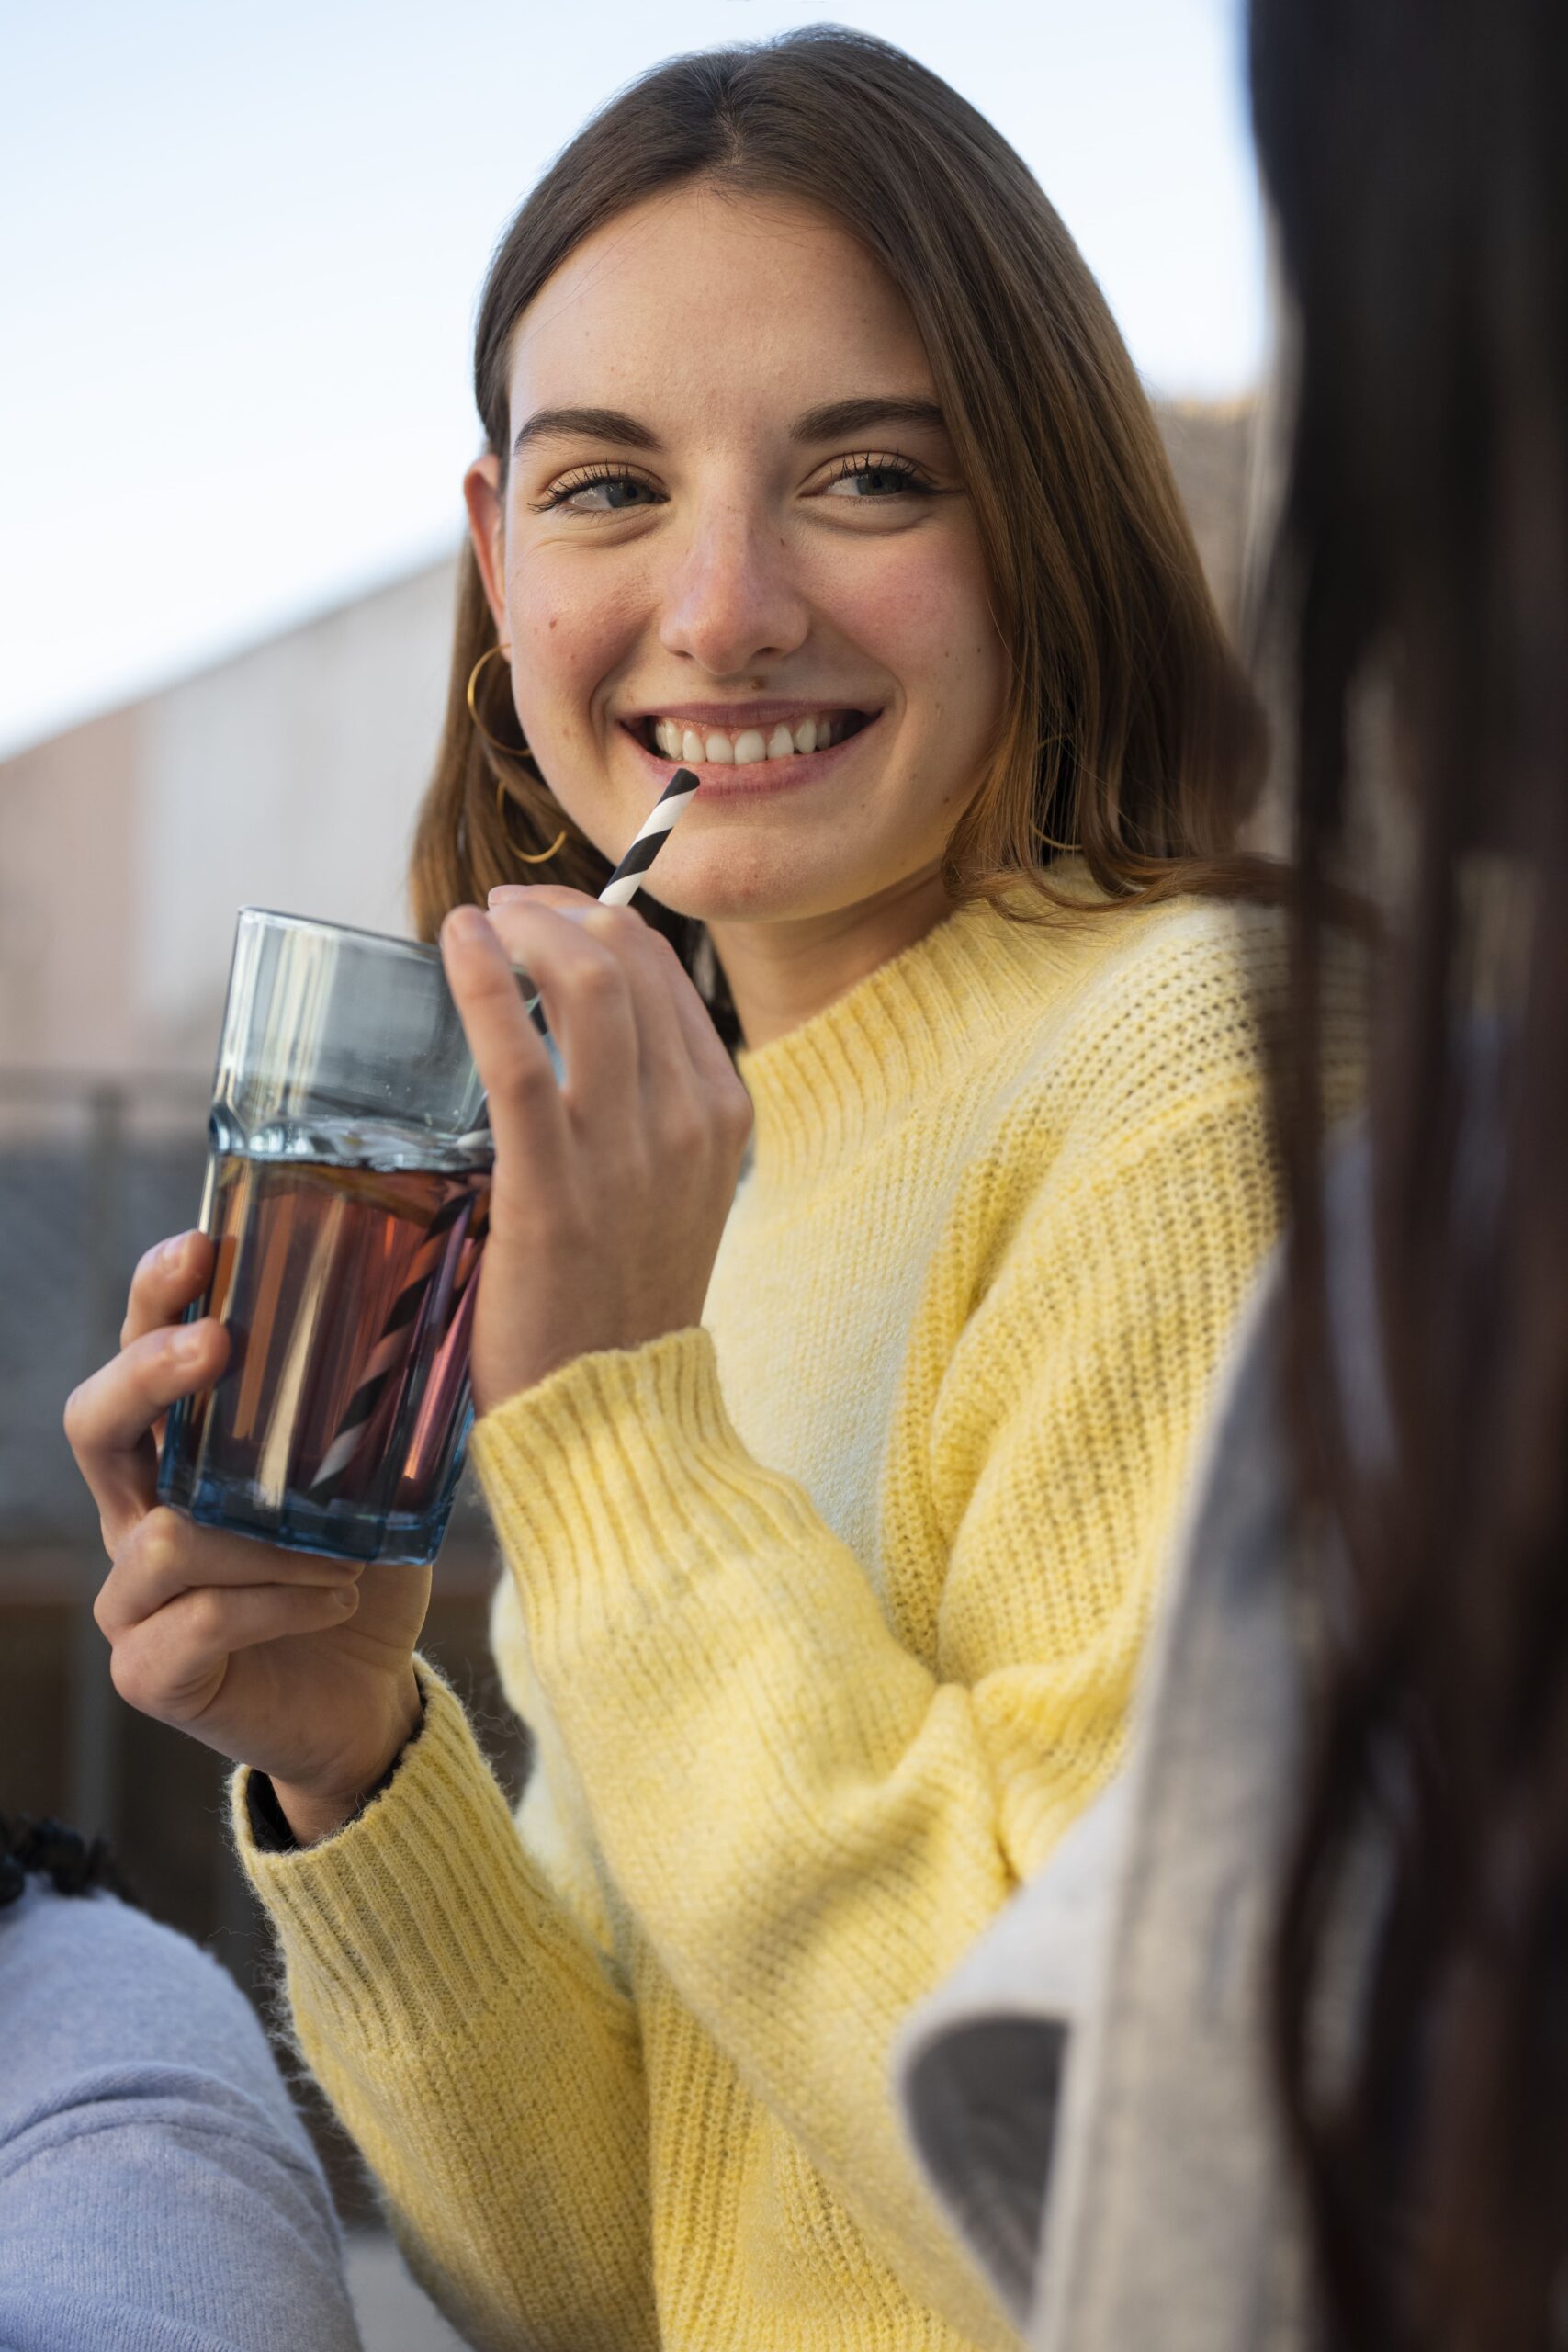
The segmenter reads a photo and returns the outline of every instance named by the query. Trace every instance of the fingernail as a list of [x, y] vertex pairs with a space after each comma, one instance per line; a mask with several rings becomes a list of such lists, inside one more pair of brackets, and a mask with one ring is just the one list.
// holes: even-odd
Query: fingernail
[[157, 1254], [157, 1262], [162, 1270], [172, 1271], [177, 1267], [185, 1253], [189, 1235], [181, 1235], [166, 1241], [161, 1246]]
[[483, 911], [474, 906], [460, 906], [447, 915], [446, 926], [448, 933], [463, 943], [477, 944], [489, 935], [489, 926]]
[[500, 885], [491, 888], [488, 895], [488, 904], [492, 907], [499, 903], [509, 903], [525, 898], [529, 895], [529, 886], [513, 885]]
[[193, 1365], [200, 1357], [204, 1349], [204, 1334], [194, 1328], [178, 1331], [172, 1343], [171, 1353], [175, 1363], [181, 1365]]

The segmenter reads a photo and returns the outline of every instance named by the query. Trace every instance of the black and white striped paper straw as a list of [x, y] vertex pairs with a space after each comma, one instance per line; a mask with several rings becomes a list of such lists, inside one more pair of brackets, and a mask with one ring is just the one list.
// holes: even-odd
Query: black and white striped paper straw
[[699, 780], [689, 768], [678, 768], [651, 812], [599, 896], [600, 904], [614, 905], [626, 904], [636, 895], [642, 879], [662, 846], [665, 838], [699, 788]]
[[[624, 905], [633, 899], [671, 830], [699, 788], [699, 780], [689, 768], [677, 769], [649, 817], [599, 895], [599, 904]], [[525, 995], [524, 1006], [542, 1033], [547, 1035], [537, 992]]]

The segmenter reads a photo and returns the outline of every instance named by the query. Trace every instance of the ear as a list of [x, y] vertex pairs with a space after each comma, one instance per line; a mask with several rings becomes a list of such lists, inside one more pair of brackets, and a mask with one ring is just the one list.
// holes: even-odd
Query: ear
[[504, 509], [500, 458], [489, 452], [468, 469], [463, 485], [469, 531], [484, 590], [496, 627], [498, 640], [504, 645], [508, 640], [505, 593]]

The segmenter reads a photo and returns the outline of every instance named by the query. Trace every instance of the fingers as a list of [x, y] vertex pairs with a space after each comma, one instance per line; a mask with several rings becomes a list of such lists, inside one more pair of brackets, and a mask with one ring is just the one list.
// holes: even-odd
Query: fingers
[[[700, 999], [669, 941], [631, 908], [603, 907], [583, 894], [551, 886], [502, 886], [491, 895], [491, 919], [509, 951], [525, 961], [537, 933], [529, 921], [542, 910], [569, 917], [575, 933], [603, 948], [619, 967], [629, 989], [637, 1046], [638, 1072], [646, 1094], [687, 1082], [694, 1073], [712, 1075], [714, 1049], [727, 1069], [729, 1058]], [[574, 1059], [557, 1023], [570, 1018], [570, 1008], [546, 1006], [568, 1062], [568, 1080], [584, 1074], [582, 1044]], [[562, 975], [562, 985], [570, 989], [572, 973]]]
[[[271, 1583], [194, 1589], [175, 1600], [114, 1642], [110, 1672], [116, 1690], [130, 1706], [166, 1723], [194, 1729], [217, 1701], [234, 1657], [261, 1644], [320, 1632], [351, 1619], [358, 1604], [357, 1586], [341, 1581], [330, 1587]], [[263, 1553], [269, 1566], [276, 1555]]]
[[131, 1282], [127, 1315], [120, 1334], [121, 1347], [150, 1331], [177, 1322], [186, 1308], [205, 1292], [212, 1275], [214, 1243], [199, 1231], [188, 1231], [151, 1248], [139, 1262]]
[[189, 1591], [207, 1589], [250, 1588], [257, 1583], [264, 1570], [268, 1585], [333, 1590], [356, 1583], [361, 1564], [258, 1544], [255, 1541], [198, 1526], [169, 1508], [153, 1508], [143, 1516], [121, 1544], [94, 1605], [94, 1617], [100, 1630], [112, 1645]]
[[[458, 910], [442, 933], [452, 983], [487, 1092], [498, 1147], [498, 1220], [502, 1169], [528, 1170], [533, 1182], [520, 1193], [508, 1185], [507, 1201], [587, 1211], [586, 1193], [594, 1194], [593, 1217], [602, 1224], [618, 1187], [645, 1191], [674, 1173], [682, 1183], [729, 1191], [751, 1123], [750, 1099], [671, 944], [629, 909], [604, 908], [575, 894], [533, 887], [498, 895], [485, 938]], [[565, 1076], [558, 1087], [546, 1051], [521, 1011], [511, 961], [524, 964], [536, 984], [562, 1056]]]
[[[479, 917], [490, 934], [491, 964], [498, 1009], [508, 956], [525, 964], [536, 986], [564, 1064], [564, 1078], [555, 1092], [568, 1117], [611, 1104], [624, 1107], [637, 1096], [641, 1061], [640, 1009], [623, 956], [612, 951], [598, 924], [614, 911], [586, 905], [567, 912], [526, 902], [534, 894], [525, 891], [523, 901], [498, 906], [494, 919]], [[537, 1038], [531, 1038], [533, 1066], [548, 1069], [548, 1058]], [[484, 1077], [477, 1030], [468, 1037]], [[497, 1104], [492, 1093], [491, 1119], [500, 1136]], [[520, 1012], [505, 1009], [507, 1024], [521, 1019]], [[457, 927], [463, 910], [449, 919], [448, 930]]]
[[516, 1153], [520, 1164], [554, 1175], [560, 1168], [564, 1151], [564, 1114], [548, 1053], [525, 1013], [508, 954], [486, 916], [475, 907], [459, 907], [447, 915], [439, 934], [444, 965], [474, 1061], [489, 1100], [491, 1124], [500, 1153]]
[[152, 1507], [156, 1490], [157, 1455], [152, 1430], [173, 1403], [213, 1385], [227, 1363], [231, 1340], [225, 1328], [208, 1317], [196, 1324], [151, 1330], [130, 1341], [118, 1356], [73, 1390], [65, 1408], [64, 1429], [80, 1469], [98, 1508], [107, 1546], [113, 1553], [131, 1526]]

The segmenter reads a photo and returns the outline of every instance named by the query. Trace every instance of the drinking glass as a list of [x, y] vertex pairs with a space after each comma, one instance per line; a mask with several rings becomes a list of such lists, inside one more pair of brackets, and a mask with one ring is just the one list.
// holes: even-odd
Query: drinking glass
[[434, 1557], [446, 1527], [471, 1418], [468, 1349], [490, 1204], [492, 1146], [483, 1095], [435, 948], [301, 917], [247, 908], [240, 913], [213, 1091], [201, 1227], [217, 1246], [211, 1285], [186, 1319], [215, 1315], [232, 1335], [229, 1366], [212, 1389], [176, 1404], [168, 1416], [159, 1476], [159, 1498], [199, 1521], [297, 1549], [358, 1560], [426, 1564]]

